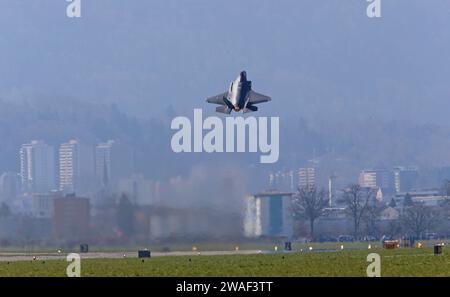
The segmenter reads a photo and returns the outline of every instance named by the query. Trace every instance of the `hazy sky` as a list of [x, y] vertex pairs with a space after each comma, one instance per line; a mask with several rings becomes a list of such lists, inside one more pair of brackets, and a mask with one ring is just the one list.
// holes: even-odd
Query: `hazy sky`
[[141, 116], [160, 115], [170, 103], [180, 113], [191, 113], [194, 107], [214, 108], [204, 104], [204, 98], [224, 91], [239, 71], [245, 69], [256, 90], [270, 95], [275, 99], [263, 108], [263, 113], [286, 115], [298, 114], [321, 121], [331, 118], [358, 117], [385, 120], [396, 118], [407, 121], [420, 122], [450, 123], [446, 113], [450, 106], [450, 86], [448, 82], [450, 71], [450, 2], [446, 0], [382, 0], [382, 19], [369, 19], [366, 15], [367, 2], [363, 0], [235, 0], [231, 1], [185, 0], [82, 0], [82, 19], [68, 19], [65, 13], [67, 2], [63, 0], [0, 0], [0, 96], [5, 99], [16, 100], [24, 98], [39, 100], [44, 96], [68, 96], [96, 102], [117, 102], [121, 108]]

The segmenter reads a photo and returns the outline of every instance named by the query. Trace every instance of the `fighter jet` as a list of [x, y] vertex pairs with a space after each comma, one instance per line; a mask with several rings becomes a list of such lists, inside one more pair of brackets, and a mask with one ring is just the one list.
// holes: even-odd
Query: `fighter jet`
[[256, 104], [267, 102], [271, 100], [270, 97], [256, 92], [251, 89], [252, 82], [247, 80], [247, 76], [245, 71], [242, 71], [235, 80], [231, 82], [229, 89], [227, 92], [211, 97], [210, 97], [205, 100], [209, 103], [223, 105], [216, 108], [216, 112], [230, 114], [233, 110], [237, 112], [241, 111], [244, 113], [256, 111], [258, 110]]

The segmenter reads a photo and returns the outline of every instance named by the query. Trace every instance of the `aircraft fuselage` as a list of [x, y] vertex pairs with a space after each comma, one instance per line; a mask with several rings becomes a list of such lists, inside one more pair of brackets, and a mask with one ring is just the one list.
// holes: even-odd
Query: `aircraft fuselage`
[[228, 100], [231, 105], [230, 108], [237, 112], [243, 110], [246, 106], [248, 102], [248, 94], [251, 89], [251, 81], [247, 81], [246, 72], [242, 71], [235, 80], [231, 83], [229, 91]]

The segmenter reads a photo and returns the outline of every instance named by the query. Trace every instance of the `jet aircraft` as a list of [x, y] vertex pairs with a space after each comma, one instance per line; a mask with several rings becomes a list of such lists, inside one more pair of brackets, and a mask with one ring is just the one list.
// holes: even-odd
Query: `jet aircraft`
[[247, 75], [245, 71], [241, 71], [235, 80], [231, 82], [230, 86], [228, 91], [221, 94], [215, 96], [209, 97], [205, 100], [209, 103], [223, 105], [216, 108], [216, 112], [224, 113], [229, 114], [233, 111], [238, 112], [242, 111], [244, 113], [257, 111], [258, 107], [254, 105], [261, 103], [267, 102], [271, 100], [270, 97], [256, 92], [252, 90], [252, 82], [247, 80]]

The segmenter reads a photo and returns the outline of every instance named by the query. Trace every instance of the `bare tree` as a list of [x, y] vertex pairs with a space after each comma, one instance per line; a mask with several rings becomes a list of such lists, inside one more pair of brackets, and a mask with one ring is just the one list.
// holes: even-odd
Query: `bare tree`
[[447, 198], [445, 199], [449, 199], [450, 195], [450, 181], [449, 179], [445, 179], [442, 184], [441, 189], [441, 194]]
[[356, 239], [359, 233], [360, 225], [362, 217], [366, 213], [369, 206], [370, 199], [373, 195], [373, 189], [364, 188], [357, 184], [350, 184], [344, 191], [342, 199], [345, 205], [347, 210], [347, 214], [352, 218], [354, 226], [354, 235]]
[[399, 219], [395, 220], [391, 220], [388, 224], [384, 231], [389, 237], [395, 237], [401, 234], [402, 230], [401, 223]]
[[293, 204], [294, 214], [297, 219], [305, 219], [309, 221], [310, 225], [310, 235], [313, 240], [314, 238], [314, 221], [318, 218], [323, 214], [323, 209], [327, 206], [326, 192], [323, 190], [319, 190], [315, 187], [304, 187], [298, 189], [298, 196], [294, 199]]
[[449, 216], [450, 212], [450, 181], [449, 179], [445, 179], [442, 186], [441, 191], [442, 195], [446, 198], [440, 203], [441, 208], [442, 206], [443, 211], [446, 216]]
[[367, 234], [373, 236], [379, 233], [379, 229], [377, 225], [378, 220], [379, 221], [382, 210], [382, 208], [378, 203], [374, 203], [368, 205], [365, 212], [363, 213], [362, 220], [364, 221]]
[[134, 234], [134, 215], [135, 207], [129, 199], [127, 195], [123, 194], [122, 193], [119, 203], [117, 207], [117, 224], [119, 228], [123, 233], [123, 234], [127, 238]]
[[406, 231], [413, 235], [417, 238], [420, 238], [423, 233], [434, 226], [439, 219], [439, 213], [435, 211], [431, 208], [427, 207], [420, 203], [414, 203], [412, 206], [405, 208], [400, 218], [402, 224]]

